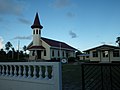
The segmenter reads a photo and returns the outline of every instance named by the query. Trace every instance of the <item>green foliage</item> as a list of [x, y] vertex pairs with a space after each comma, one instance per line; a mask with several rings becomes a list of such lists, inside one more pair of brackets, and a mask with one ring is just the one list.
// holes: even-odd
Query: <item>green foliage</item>
[[75, 59], [77, 58], [73, 57], [69, 57], [68, 60], [68, 62], [75, 62]]
[[[7, 50], [7, 52], [4, 51], [4, 49], [1, 49], [0, 52], [0, 62], [23, 62], [27, 60], [23, 59], [28, 57], [28, 53], [27, 55], [26, 52], [27, 47], [25, 46], [24, 45], [23, 49], [25, 52], [24, 54], [23, 51], [20, 51], [16, 50], [16, 52], [12, 44], [10, 44], [12, 43], [8, 41], [5, 45], [5, 50]], [[18, 59], [19, 56], [19, 61]]]

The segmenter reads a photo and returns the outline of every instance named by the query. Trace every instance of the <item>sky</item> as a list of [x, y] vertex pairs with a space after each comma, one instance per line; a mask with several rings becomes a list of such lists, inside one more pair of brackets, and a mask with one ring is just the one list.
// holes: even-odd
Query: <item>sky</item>
[[65, 42], [70, 45], [81, 51], [94, 47], [104, 44], [114, 45], [118, 46], [115, 42], [117, 37], [120, 37], [120, 0], [0, 0], [0, 48], [5, 48], [5, 44], [9, 41], [10, 41], [15, 49], [17, 49], [18, 43], [19, 41], [20, 43], [20, 48], [22, 49], [24, 45], [29, 45], [29, 44], [32, 40], [32, 31], [31, 26], [33, 23], [35, 17], [36, 11], [37, 13], [38, 11], [39, 15], [40, 22], [43, 27], [41, 36], [44, 37], [60, 41]]

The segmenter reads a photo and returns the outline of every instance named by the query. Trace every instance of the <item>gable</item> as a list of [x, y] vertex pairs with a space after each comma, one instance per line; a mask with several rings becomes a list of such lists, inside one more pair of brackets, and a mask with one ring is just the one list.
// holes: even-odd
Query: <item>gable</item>
[[120, 47], [109, 45], [103, 45], [96, 47], [83, 51], [83, 52], [87, 52], [93, 50], [109, 50], [120, 49]]

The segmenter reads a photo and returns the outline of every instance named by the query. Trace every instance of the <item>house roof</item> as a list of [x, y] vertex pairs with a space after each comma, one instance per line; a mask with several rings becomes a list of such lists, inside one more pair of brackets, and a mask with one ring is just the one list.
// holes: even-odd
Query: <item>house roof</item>
[[33, 25], [31, 26], [32, 30], [34, 28], [38, 28], [42, 29], [43, 27], [40, 23], [39, 17], [37, 12], [36, 14]]
[[120, 49], [120, 47], [109, 45], [100, 45], [102, 46], [98, 46], [84, 51], [83, 52], [91, 51], [92, 50], [97, 50], [95, 49], [100, 50], [109, 50]]
[[[58, 41], [46, 38], [42, 37], [40, 38], [49, 45], [52, 47], [50, 48], [58, 48], [70, 50], [78, 50], [69, 45], [63, 42]], [[27, 49], [29, 50], [31, 47], [33, 43], [32, 41], [31, 43], [28, 47]], [[43, 45], [42, 47], [44, 47]]]
[[30, 50], [42, 50], [46, 49], [42, 46], [32, 46], [27, 48]]
[[69, 49], [76, 50], [78, 50], [74, 48], [67, 44], [63, 42], [58, 41], [46, 38], [44, 38], [42, 37], [41, 39], [51, 46], [53, 47], [64, 48]]
[[81, 54], [76, 56], [90, 56], [90, 54], [86, 54], [85, 53]]

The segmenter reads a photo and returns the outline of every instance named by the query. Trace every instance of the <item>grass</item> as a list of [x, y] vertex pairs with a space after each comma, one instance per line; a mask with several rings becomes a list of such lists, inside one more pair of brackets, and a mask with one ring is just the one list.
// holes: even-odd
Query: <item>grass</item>
[[64, 64], [62, 67], [62, 82], [63, 90], [81, 90], [81, 65], [76, 65], [68, 64]]

